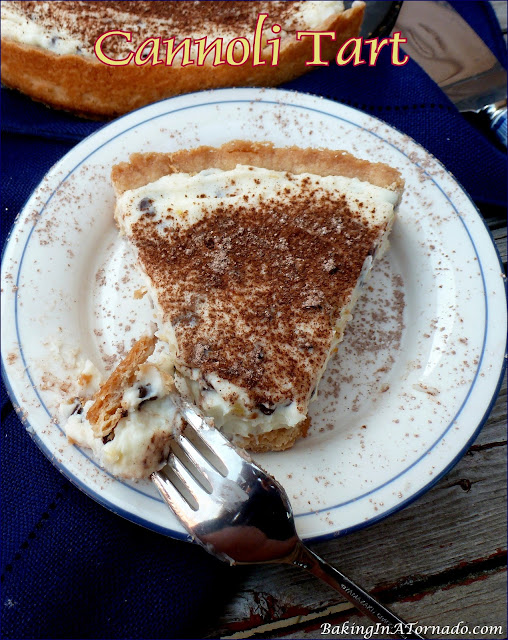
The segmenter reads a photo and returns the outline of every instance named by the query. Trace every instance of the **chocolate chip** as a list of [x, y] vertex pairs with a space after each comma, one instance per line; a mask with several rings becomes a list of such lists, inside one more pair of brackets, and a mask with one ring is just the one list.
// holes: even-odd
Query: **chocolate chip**
[[271, 408], [261, 403], [258, 403], [256, 406], [263, 414], [268, 416], [273, 414], [275, 410], [275, 408]]
[[213, 249], [215, 246], [215, 242], [213, 238], [206, 238], [204, 241], [205, 246], [210, 249]]
[[147, 197], [145, 197], [140, 201], [139, 206], [140, 211], [144, 211], [150, 208], [153, 203], [153, 200]]
[[145, 214], [145, 215], [149, 215], [151, 216], [155, 215], [155, 212], [152, 206], [154, 201], [150, 198], [146, 197], [140, 201], [138, 206], [139, 210]]
[[78, 415], [82, 414], [83, 410], [83, 409], [82, 405], [78, 398], [78, 400], [77, 403], [70, 415], [78, 414]]
[[129, 412], [127, 411], [129, 410], [123, 409], [121, 413], [121, 418], [123, 418], [127, 417]]
[[145, 398], [149, 391], [148, 387], [152, 387], [150, 383], [147, 383], [147, 385], [140, 385], [138, 388], [138, 394], [139, 398]]
[[111, 432], [102, 438], [103, 445], [104, 444], [106, 444], [108, 442], [113, 440], [115, 436], [115, 433], [113, 429]]

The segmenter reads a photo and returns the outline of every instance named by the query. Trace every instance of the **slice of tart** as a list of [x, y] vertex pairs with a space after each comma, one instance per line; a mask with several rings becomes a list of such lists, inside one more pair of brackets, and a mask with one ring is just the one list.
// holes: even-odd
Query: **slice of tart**
[[167, 343], [175, 366], [175, 381], [178, 391], [198, 405], [236, 443], [254, 451], [281, 450], [291, 447], [308, 430], [308, 409], [328, 360], [342, 338], [344, 329], [374, 261], [388, 248], [387, 238], [403, 188], [400, 173], [386, 165], [369, 163], [342, 151], [274, 147], [268, 144], [235, 141], [218, 148], [205, 147], [168, 154], [134, 154], [129, 162], [114, 166], [112, 177], [117, 196], [115, 216], [119, 228], [133, 248], [158, 314], [158, 337]]

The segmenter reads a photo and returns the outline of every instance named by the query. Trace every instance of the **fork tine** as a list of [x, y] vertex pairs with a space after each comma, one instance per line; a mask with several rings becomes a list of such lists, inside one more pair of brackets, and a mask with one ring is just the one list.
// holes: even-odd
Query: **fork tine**
[[204, 501], [208, 501], [211, 499], [210, 494], [203, 489], [199, 483], [178, 457], [176, 457], [173, 452], [169, 457], [168, 461], [168, 465], [176, 474], [189, 492], [195, 500], [199, 507]]
[[178, 444], [188, 457], [191, 462], [196, 468], [206, 479], [211, 485], [212, 489], [218, 485], [218, 483], [223, 482], [224, 478], [197, 448], [192, 441], [187, 438], [184, 434], [178, 434], [175, 438]]
[[185, 523], [191, 523], [195, 521], [195, 512], [171, 481], [169, 477], [162, 471], [157, 471], [151, 474], [151, 478], [164, 500], [181, 520]]
[[201, 438], [212, 452], [222, 464], [227, 472], [227, 461], [230, 456], [232, 446], [228, 440], [219, 430], [212, 426], [197, 412], [195, 407], [187, 403], [182, 401], [179, 408], [180, 412], [184, 419], [194, 430]]

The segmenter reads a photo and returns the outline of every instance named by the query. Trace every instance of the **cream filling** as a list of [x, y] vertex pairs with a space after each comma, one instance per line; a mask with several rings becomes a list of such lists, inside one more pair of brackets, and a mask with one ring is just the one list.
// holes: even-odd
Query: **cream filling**
[[[287, 177], [287, 173], [260, 168], [238, 165], [234, 170], [226, 171], [211, 168], [194, 175], [177, 173], [162, 177], [155, 182], [124, 193], [117, 201], [116, 217], [122, 232], [130, 237], [134, 226], [146, 212], [157, 222], [162, 235], [167, 228], [190, 228], [205, 215], [213, 215], [213, 208], [225, 205], [245, 205], [244, 196], [248, 197], [249, 203], [273, 198], [284, 192], [288, 203], [302, 191], [302, 181], [311, 179], [314, 188], [329, 194], [335, 193], [346, 196], [348, 206], [354, 215], [361, 215], [369, 224], [386, 225], [386, 230], [379, 239], [375, 252], [376, 258], [385, 251], [388, 244], [387, 237], [394, 218], [394, 208], [398, 199], [397, 193], [354, 178], [339, 176], [318, 176], [306, 173]], [[231, 438], [235, 436], [254, 436], [280, 428], [295, 426], [307, 417], [307, 406], [299, 406], [293, 401], [277, 407], [268, 415], [256, 410], [257, 417], [252, 417], [248, 396], [245, 390], [212, 374], [208, 374], [206, 383], [199, 369], [186, 367], [176, 361], [175, 383], [180, 393], [188, 397], [208, 415], [214, 418], [215, 425]], [[317, 374], [314, 386], [316, 390], [330, 357], [343, 337], [345, 326], [352, 317], [352, 312], [373, 264], [373, 256], [368, 256], [349, 301], [342, 309], [336, 322], [332, 343], [327, 361]], [[158, 337], [168, 343], [170, 352], [176, 359], [177, 345], [175, 332], [171, 323], [162, 321], [163, 313], [157, 302], [157, 290], [147, 276], [147, 286], [158, 313], [159, 323]], [[225, 399], [233, 395], [238, 398], [232, 403]]]
[[[136, 381], [131, 387], [125, 390], [120, 405], [129, 413], [118, 422], [110, 436], [103, 438], [95, 435], [92, 426], [85, 416], [94, 402], [90, 397], [83, 405], [76, 399], [60, 407], [60, 418], [69, 441], [92, 450], [99, 463], [115, 476], [130, 478], [142, 478], [163, 467], [166, 463], [170, 449], [170, 440], [173, 433], [182, 426], [182, 420], [178, 413], [163, 375], [173, 372], [168, 360], [159, 358], [156, 363], [148, 362], [140, 366]], [[83, 373], [93, 376], [94, 385], [82, 389], [82, 397], [99, 388], [102, 376], [88, 360]]]
[[167, 229], [191, 227], [216, 208], [223, 206], [225, 201], [230, 206], [244, 206], [246, 197], [249, 204], [271, 199], [289, 203], [304, 190], [306, 181], [310, 181], [312, 188], [326, 195], [345, 196], [352, 215], [363, 217], [368, 224], [382, 224], [391, 218], [398, 196], [396, 192], [357, 179], [340, 176], [319, 176], [307, 173], [295, 174], [288, 178], [287, 173], [262, 168], [238, 165], [235, 169], [223, 171], [219, 169], [208, 169], [196, 174], [176, 173], [164, 176], [154, 182], [133, 190], [126, 191], [118, 198], [116, 217], [122, 231], [129, 237], [132, 233], [132, 228], [144, 215], [149, 214], [160, 226], [161, 234]]
[[[19, 10], [20, 2], [4, 1], [1, 4], [1, 23], [2, 37], [20, 43], [41, 48], [60, 55], [76, 54], [95, 59], [93, 47], [85, 46], [83, 40], [73, 35], [71, 30], [60, 24], [56, 25], [44, 20], [43, 8], [46, 3], [41, 1], [41, 9], [28, 16]], [[104, 32], [114, 29], [133, 32], [133, 36], [138, 33], [140, 42], [151, 37], [175, 37], [177, 42], [186, 37], [197, 39], [207, 36], [210, 42], [217, 37], [221, 37], [228, 41], [240, 36], [253, 40], [253, 33], [238, 33], [223, 26], [212, 25], [205, 23], [199, 32], [187, 33], [173, 26], [170, 21], [162, 26], [158, 21], [145, 18], [135, 21], [131, 14], [116, 10], [111, 12], [111, 16], [104, 20]], [[296, 6], [294, 14], [281, 24], [282, 30], [278, 35], [283, 41], [296, 30], [316, 30], [328, 23], [333, 16], [342, 13], [344, 9], [343, 2], [332, 0], [308, 0]], [[72, 13], [68, 13], [65, 19], [74, 21], [73, 27], [77, 27], [79, 17]], [[125, 41], [125, 48], [118, 57], [122, 59], [133, 47]], [[274, 37], [268, 27], [265, 36]]]
[[[194, 368], [190, 370], [190, 375], [184, 375], [178, 369], [175, 374], [175, 383], [179, 392], [200, 407], [203, 412], [214, 419], [215, 426], [223, 432], [229, 438], [234, 441], [236, 436], [246, 437], [250, 435], [257, 435], [281, 428], [294, 427], [306, 418], [306, 414], [299, 410], [297, 404], [293, 401], [285, 405], [276, 406], [270, 415], [265, 415], [256, 409], [257, 418], [248, 417], [253, 413], [246, 408], [249, 401], [248, 397], [244, 390], [239, 387], [212, 374], [207, 375], [208, 382], [213, 385], [213, 389], [203, 389], [200, 371]], [[239, 396], [233, 404], [224, 399], [232, 392]]]
[[37, 47], [60, 54], [80, 54], [85, 53], [89, 58], [94, 51], [82, 51], [83, 44], [81, 40], [74, 37], [64, 29], [62, 30], [54, 25], [36, 21], [36, 16], [30, 17], [18, 10], [18, 2], [1, 2], [1, 26], [2, 38], [30, 46]]

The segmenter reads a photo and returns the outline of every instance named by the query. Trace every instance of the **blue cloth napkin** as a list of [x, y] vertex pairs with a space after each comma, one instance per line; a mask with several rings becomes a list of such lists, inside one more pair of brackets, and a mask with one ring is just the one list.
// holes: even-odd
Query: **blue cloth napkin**
[[[3, 638], [198, 638], [211, 626], [236, 587], [239, 571], [221, 564], [198, 547], [170, 540], [125, 521], [99, 506], [67, 482], [38, 450], [16, 417], [11, 403], [2, 387], [3, 452], [2, 457], [2, 513], [3, 533], [2, 580]], [[323, 67], [284, 86], [336, 100], [371, 113], [410, 135], [434, 154], [460, 181], [479, 205], [506, 206], [505, 156], [463, 118], [433, 82], [412, 62], [401, 68], [392, 67], [385, 48], [376, 67]], [[14, 218], [48, 169], [77, 142], [103, 125], [46, 108], [13, 91], [2, 89], [2, 236], [4, 240]], [[502, 62], [506, 65], [506, 51], [496, 18], [487, 2], [454, 2], [455, 8], [466, 18]]]

